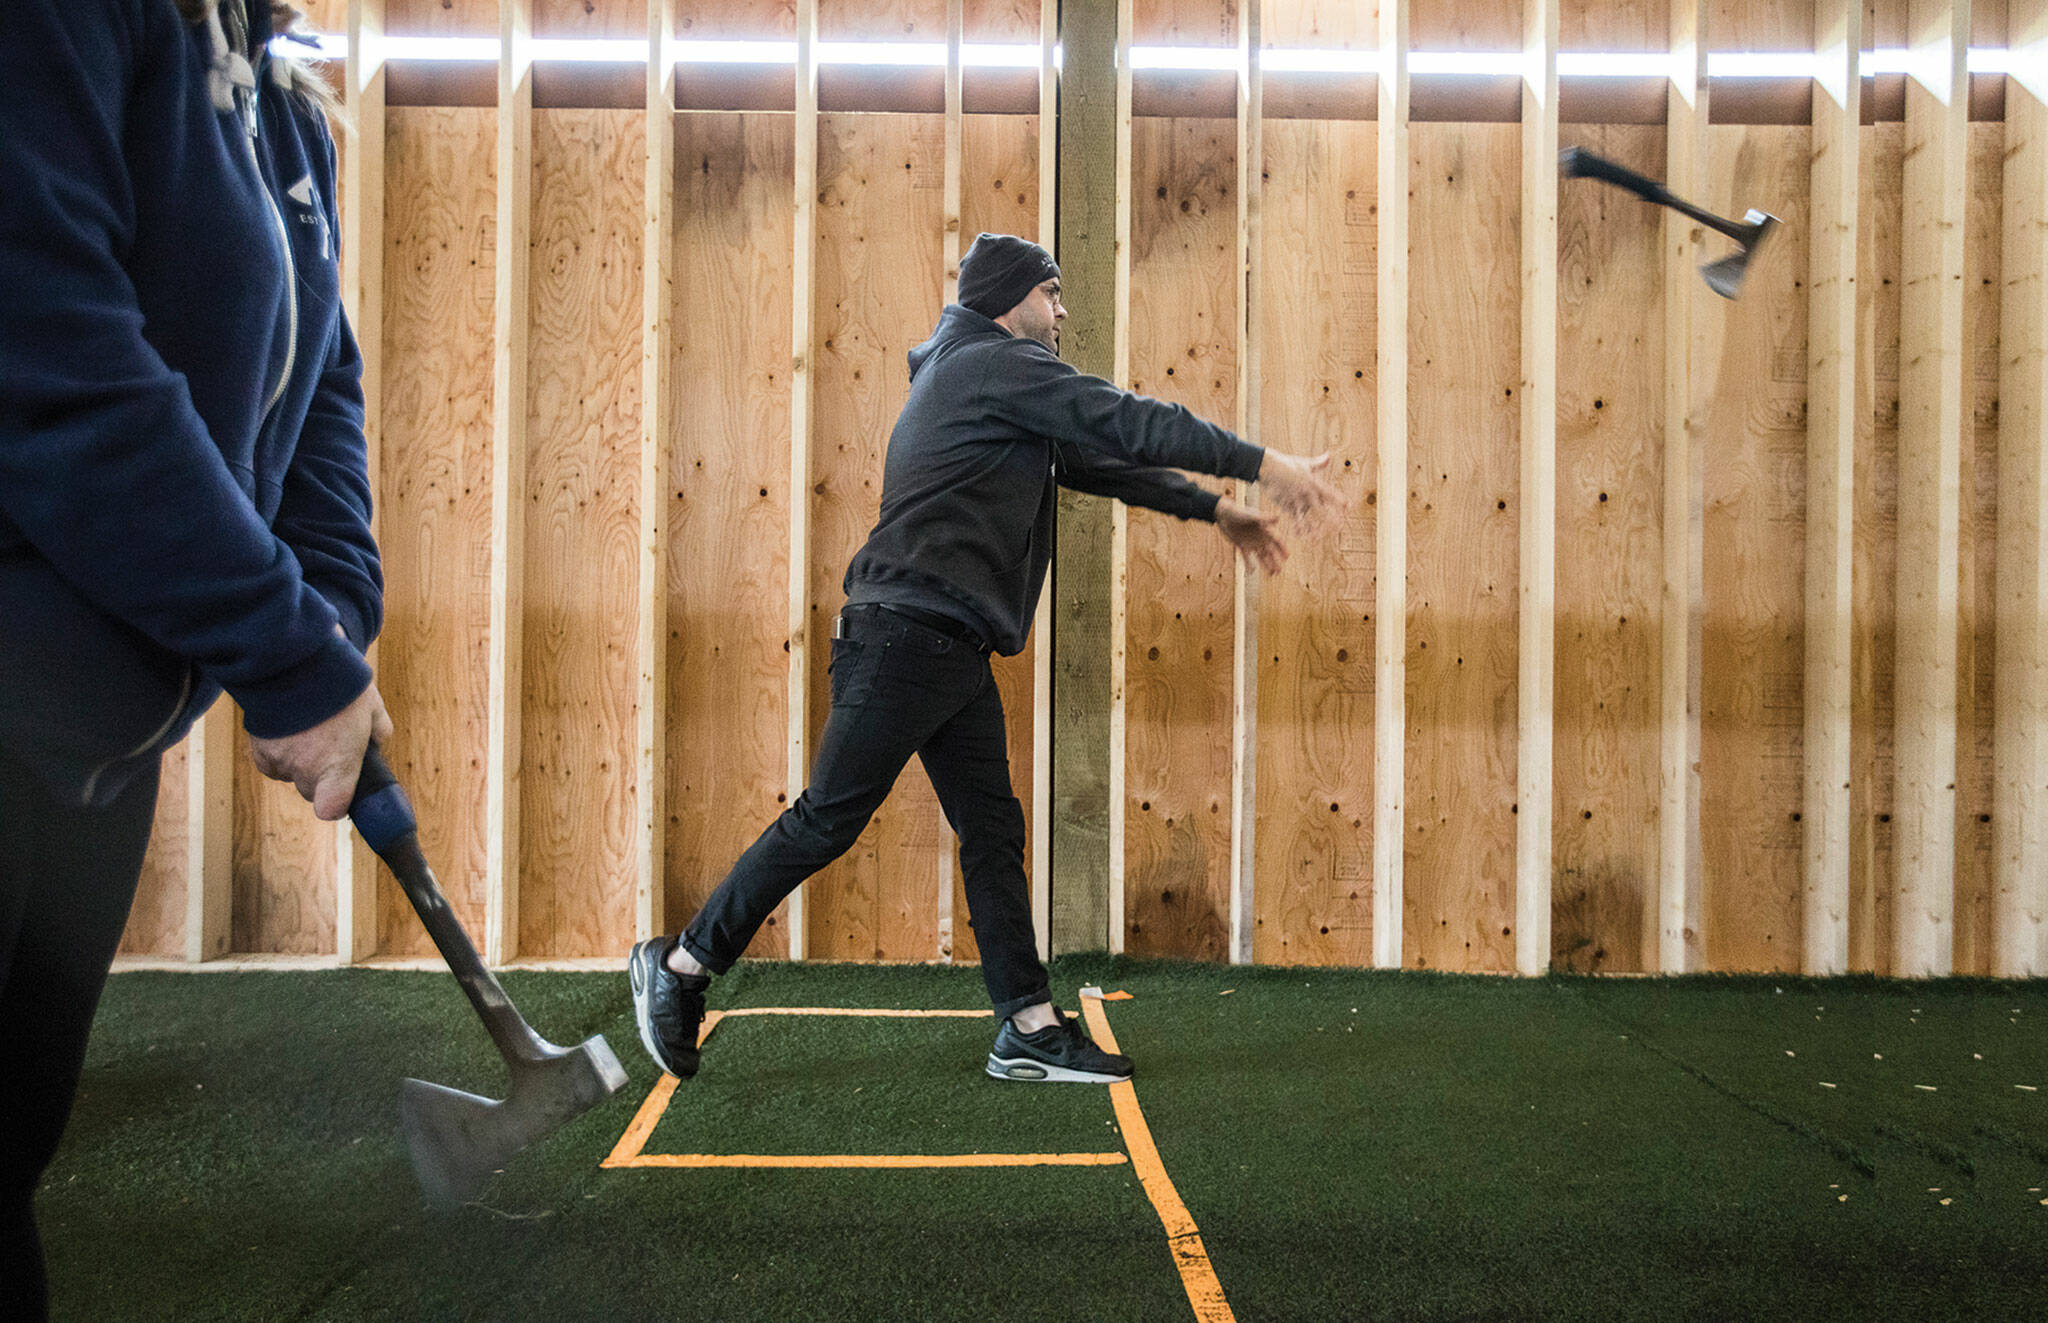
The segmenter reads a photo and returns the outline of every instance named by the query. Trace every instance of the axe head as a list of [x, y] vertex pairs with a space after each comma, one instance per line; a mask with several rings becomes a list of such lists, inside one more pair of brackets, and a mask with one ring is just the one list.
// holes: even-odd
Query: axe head
[[626, 1074], [601, 1034], [570, 1050], [548, 1046], [540, 1056], [513, 1064], [508, 1098], [499, 1101], [410, 1078], [402, 1084], [399, 1116], [417, 1177], [431, 1205], [447, 1209], [470, 1201], [497, 1170], [530, 1143], [547, 1135], [618, 1091], [626, 1082]]
[[1700, 271], [1710, 289], [1730, 301], [1738, 298], [1750, 261], [1780, 223], [1778, 217], [1750, 208], [1744, 218], [1744, 235], [1737, 239], [1738, 247], [1734, 253], [1701, 266]]

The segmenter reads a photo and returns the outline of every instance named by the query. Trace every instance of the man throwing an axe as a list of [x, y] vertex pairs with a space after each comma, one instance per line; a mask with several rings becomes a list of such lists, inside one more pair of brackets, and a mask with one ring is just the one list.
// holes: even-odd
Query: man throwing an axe
[[[1014, 236], [981, 234], [960, 265], [959, 303], [945, 307], [931, 337], [908, 354], [912, 388], [887, 447], [879, 519], [844, 576], [848, 600], [835, 626], [830, 671], [832, 704], [805, 792], [744, 853], [683, 934], [639, 942], [628, 961], [640, 1037], [656, 1064], [681, 1079], [694, 1075], [710, 977], [728, 970], [782, 899], [852, 846], [913, 754], [920, 756], [960, 846], [964, 888], [999, 1029], [985, 1069], [1002, 1080], [1110, 1082], [1133, 1074], [1129, 1058], [1103, 1051], [1051, 1003], [1048, 975], [1037, 955], [1024, 866], [1025, 820], [1011, 787], [1004, 718], [988, 655], [1022, 650], [1050, 560], [1057, 485], [1213, 524], [1246, 560], [1273, 574], [1288, 554], [1276, 528], [1282, 513], [1309, 519], [1338, 503], [1338, 492], [1320, 476], [1329, 456], [1305, 459], [1258, 448], [1179, 407], [1120, 389], [1059, 360], [1060, 271], [1045, 249]], [[1261, 513], [1196, 486], [1174, 468], [1261, 483], [1273, 508]]]

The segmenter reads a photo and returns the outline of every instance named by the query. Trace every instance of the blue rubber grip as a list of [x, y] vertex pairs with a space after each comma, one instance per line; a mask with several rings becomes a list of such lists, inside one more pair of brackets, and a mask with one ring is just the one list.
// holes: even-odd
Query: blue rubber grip
[[417, 831], [417, 821], [409, 800], [373, 741], [367, 749], [354, 800], [348, 810], [358, 832], [372, 849], [380, 854], [400, 837]]

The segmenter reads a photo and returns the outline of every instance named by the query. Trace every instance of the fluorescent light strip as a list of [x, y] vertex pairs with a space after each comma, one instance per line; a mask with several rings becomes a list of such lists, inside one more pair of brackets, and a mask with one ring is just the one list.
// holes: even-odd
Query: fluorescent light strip
[[[819, 64], [874, 67], [945, 67], [944, 43], [819, 42], [817, 48]], [[673, 45], [679, 65], [755, 64], [794, 65], [796, 42], [776, 40], [678, 40]], [[496, 37], [384, 37], [382, 52], [386, 61], [496, 62], [500, 50]], [[1376, 75], [1382, 66], [1378, 50], [1269, 48], [1262, 52], [1262, 66], [1266, 71]], [[1707, 73], [1714, 78], [1812, 78], [1818, 58], [1811, 52], [1710, 52]], [[537, 62], [645, 63], [649, 44], [639, 39], [533, 38], [530, 53]], [[1414, 52], [1408, 56], [1411, 74], [1519, 77], [1528, 70], [1524, 52]], [[1561, 52], [1557, 60], [1561, 77], [1669, 77], [1672, 57], [1662, 52], [1633, 53]], [[1135, 46], [1130, 49], [1132, 69], [1231, 72], [1239, 68], [1239, 51], [1231, 47]], [[1039, 64], [1040, 47], [1030, 44], [967, 43], [962, 46], [962, 65], [977, 68], [1034, 68]], [[337, 34], [319, 34], [317, 48], [280, 36], [271, 43], [275, 52], [303, 59], [340, 60], [347, 56], [347, 38]], [[1888, 47], [1861, 53], [1860, 72], [1865, 76], [1912, 72], [1912, 52]], [[2015, 64], [2008, 49], [1971, 47], [1966, 61], [1970, 73], [2012, 74]]]

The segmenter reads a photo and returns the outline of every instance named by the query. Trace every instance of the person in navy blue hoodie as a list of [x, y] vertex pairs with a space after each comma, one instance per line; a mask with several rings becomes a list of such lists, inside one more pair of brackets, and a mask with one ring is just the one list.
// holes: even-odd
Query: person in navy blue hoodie
[[382, 580], [371, 528], [359, 356], [340, 307], [333, 143], [322, 114], [327, 94], [299, 64], [269, 55], [269, 40], [296, 12], [265, 0], [7, 0], [0, 4], [0, 1284], [0, 1310], [36, 1317], [48, 1307], [31, 1197], [69, 1116], [92, 1016], [130, 907], [152, 821], [160, 758], [225, 690], [240, 705], [259, 769], [296, 785], [324, 820], [344, 815], [367, 742], [391, 733], [364, 651], [381, 624]]

